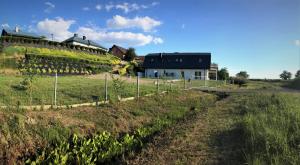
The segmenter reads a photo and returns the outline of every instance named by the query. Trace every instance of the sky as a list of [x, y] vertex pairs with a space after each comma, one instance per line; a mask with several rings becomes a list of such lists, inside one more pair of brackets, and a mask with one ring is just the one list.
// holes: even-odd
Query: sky
[[160, 1], [154, 0], [78, 0], [10, 0], [2, 3], [0, 7], [0, 25], [4, 28], [14, 28], [18, 26], [22, 30], [45, 35], [50, 39], [53, 33], [54, 40], [62, 41], [72, 36], [76, 33], [100, 44], [108, 48], [115, 44], [125, 47], [134, 47], [138, 55], [145, 55], [149, 53], [164, 52], [212, 52], [212, 61], [218, 64], [220, 68], [224, 67], [228, 68], [230, 75], [233, 76], [240, 71], [247, 71], [251, 78], [279, 78], [279, 74], [284, 70], [290, 71], [294, 75], [300, 67], [300, 0], [164, 0]]

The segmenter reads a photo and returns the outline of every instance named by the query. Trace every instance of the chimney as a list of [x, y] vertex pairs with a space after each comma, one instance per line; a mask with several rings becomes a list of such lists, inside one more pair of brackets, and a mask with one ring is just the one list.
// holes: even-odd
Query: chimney
[[15, 29], [15, 33], [16, 31], [18, 34], [19, 30], [19, 29], [16, 25]]
[[78, 37], [78, 33], [77, 35], [75, 32], [74, 37]]
[[86, 40], [86, 36], [83, 36], [83, 40]]

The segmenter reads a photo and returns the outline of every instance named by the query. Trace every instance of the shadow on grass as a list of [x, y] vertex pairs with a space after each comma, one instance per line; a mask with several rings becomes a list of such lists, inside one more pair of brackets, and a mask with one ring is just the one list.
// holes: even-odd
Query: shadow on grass
[[224, 131], [213, 134], [209, 145], [215, 150], [217, 157], [217, 162], [212, 163], [214, 164], [218, 164], [223, 165], [225, 164], [230, 165], [238, 165], [245, 164], [244, 152], [243, 148], [245, 143], [244, 144], [243, 131], [241, 127], [242, 126], [237, 125], [232, 128], [228, 129]]

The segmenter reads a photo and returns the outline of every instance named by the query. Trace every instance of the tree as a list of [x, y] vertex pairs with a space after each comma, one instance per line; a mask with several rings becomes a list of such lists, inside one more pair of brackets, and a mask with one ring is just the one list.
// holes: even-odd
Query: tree
[[127, 61], [131, 61], [135, 59], [134, 58], [138, 55], [136, 55], [135, 50], [134, 48], [129, 48], [125, 55], [125, 58], [123, 58]]
[[295, 75], [295, 78], [300, 78], [300, 70], [298, 70]]
[[227, 80], [229, 78], [229, 74], [227, 68], [221, 68], [218, 72], [218, 79], [221, 80]]
[[285, 70], [280, 74], [280, 78], [284, 80], [287, 80], [291, 79], [292, 75], [291, 72], [289, 72]]
[[249, 73], [248, 75], [246, 71], [241, 71], [235, 75], [238, 77], [247, 79], [249, 77]]

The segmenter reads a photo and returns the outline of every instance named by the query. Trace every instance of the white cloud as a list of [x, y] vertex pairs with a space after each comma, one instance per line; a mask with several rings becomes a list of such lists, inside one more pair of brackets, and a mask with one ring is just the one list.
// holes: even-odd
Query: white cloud
[[153, 43], [156, 44], [162, 44], [164, 42], [161, 38], [157, 37], [156, 36], [153, 40]]
[[113, 8], [114, 8], [114, 6], [111, 2], [110, 4], [106, 4], [105, 7], [106, 10], [109, 11]]
[[105, 5], [106, 10], [109, 11], [112, 9], [116, 9], [123, 10], [123, 12], [127, 14], [128, 13], [134, 11], [136, 11], [142, 9], [146, 9], [152, 7], [153, 7], [159, 4], [158, 2], [151, 2], [153, 3], [146, 5], [148, 4], [144, 4], [130, 3], [126, 2], [117, 4], [114, 5], [111, 1], [110, 3]]
[[295, 40], [295, 44], [296, 46], [300, 46], [300, 40]]
[[106, 43], [114, 44], [118, 44], [126, 46], [143, 46], [152, 43], [156, 44], [160, 44], [164, 41], [160, 38], [154, 37], [150, 35], [145, 35], [141, 33], [123, 32], [125, 31], [115, 32], [108, 32], [97, 29], [95, 29], [87, 27], [80, 27], [77, 31], [78, 34], [86, 36], [92, 40], [99, 41]]
[[54, 38], [54, 39], [60, 41], [64, 40], [71, 36], [72, 36], [72, 34], [69, 30], [70, 26], [75, 23], [75, 20], [64, 20], [63, 18], [57, 17], [56, 19], [52, 19], [52, 20], [47, 18], [44, 20], [37, 23], [37, 31], [49, 37], [49, 39], [52, 33]]
[[83, 7], [82, 10], [85, 11], [89, 11], [91, 9], [88, 7]]
[[149, 32], [150, 31], [157, 26], [161, 25], [162, 24], [161, 22], [151, 18], [147, 16], [145, 17], [138, 17], [138, 16], [132, 19], [120, 16], [121, 15], [116, 15], [111, 19], [107, 20], [107, 26], [110, 28], [118, 29], [133, 28], [140, 28], [144, 30], [145, 32]]
[[98, 4], [95, 6], [96, 10], [101, 10], [102, 8], [103, 7], [99, 4]]
[[55, 8], [55, 5], [50, 2], [45, 2], [45, 4], [47, 7], [44, 11], [44, 12], [49, 13]]
[[5, 23], [0, 26], [3, 28], [9, 28], [10, 27], [8, 23]]

